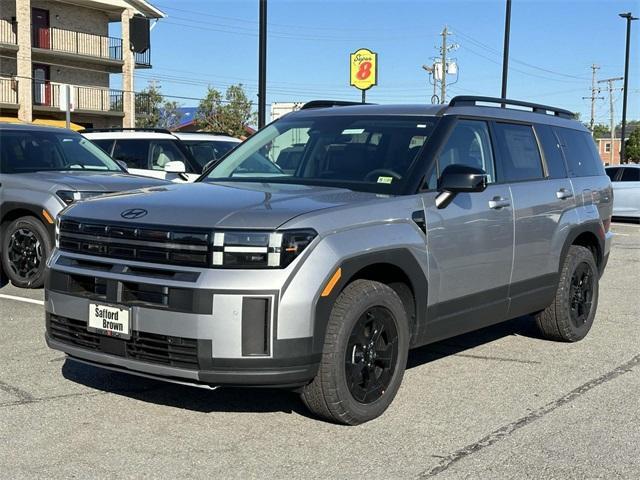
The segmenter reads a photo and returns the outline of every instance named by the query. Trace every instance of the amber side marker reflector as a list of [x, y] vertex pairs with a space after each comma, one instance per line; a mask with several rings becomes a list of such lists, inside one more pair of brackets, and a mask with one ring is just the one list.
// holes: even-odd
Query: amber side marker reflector
[[42, 215], [46, 221], [50, 224], [54, 224], [55, 223], [54, 220], [48, 212], [44, 209], [42, 211]]
[[333, 289], [341, 277], [341, 268], [338, 268], [333, 275], [326, 285], [324, 289], [321, 294], [322, 298], [330, 295]]

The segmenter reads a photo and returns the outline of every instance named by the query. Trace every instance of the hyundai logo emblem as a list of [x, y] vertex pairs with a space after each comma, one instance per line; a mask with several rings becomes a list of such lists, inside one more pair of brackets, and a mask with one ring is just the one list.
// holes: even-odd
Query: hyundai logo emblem
[[123, 211], [121, 214], [121, 217], [127, 219], [137, 219], [146, 216], [148, 213], [148, 211], [144, 209], [140, 208], [134, 208]]

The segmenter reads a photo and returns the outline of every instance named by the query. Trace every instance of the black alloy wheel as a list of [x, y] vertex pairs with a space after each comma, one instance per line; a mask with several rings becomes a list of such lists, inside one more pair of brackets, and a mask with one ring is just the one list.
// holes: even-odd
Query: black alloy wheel
[[43, 253], [42, 244], [35, 232], [27, 228], [18, 228], [11, 233], [9, 240], [7, 253], [11, 272], [19, 279], [23, 281], [28, 281], [34, 278], [38, 274], [43, 258]]
[[356, 401], [365, 404], [369, 404], [380, 398], [388, 388], [397, 364], [398, 354], [398, 334], [392, 314], [388, 309], [376, 305], [365, 312], [354, 326], [347, 345], [345, 363], [345, 370], [348, 387], [351, 394]]
[[575, 269], [571, 279], [569, 296], [570, 300], [570, 312], [572, 323], [578, 328], [585, 324], [591, 312], [594, 292], [594, 273], [588, 263], [582, 262]]

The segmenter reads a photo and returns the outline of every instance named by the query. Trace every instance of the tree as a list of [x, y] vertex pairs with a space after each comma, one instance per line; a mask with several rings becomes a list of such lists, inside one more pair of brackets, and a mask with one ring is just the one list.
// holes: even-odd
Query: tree
[[602, 124], [595, 124], [594, 126], [593, 133], [593, 137], [597, 139], [600, 138], [606, 138], [610, 137], [610, 130], [606, 125]]
[[180, 105], [174, 101], [166, 101], [159, 88], [154, 81], [146, 88], [136, 94], [136, 126], [143, 128], [165, 128], [170, 129], [178, 125], [182, 116], [179, 110]]
[[635, 128], [629, 137], [625, 144], [625, 157], [627, 162], [640, 162], [640, 128]]
[[211, 131], [224, 133], [236, 137], [240, 137], [246, 135], [245, 128], [253, 118], [252, 105], [245, 92], [242, 84], [230, 86], [225, 92], [224, 101], [221, 93], [213, 87], [209, 87], [206, 95], [200, 102], [196, 114], [196, 121], [199, 128], [206, 131]]

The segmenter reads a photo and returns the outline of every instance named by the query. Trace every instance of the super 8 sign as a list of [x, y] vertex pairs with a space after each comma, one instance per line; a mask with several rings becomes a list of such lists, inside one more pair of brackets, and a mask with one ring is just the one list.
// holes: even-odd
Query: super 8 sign
[[377, 53], [371, 51], [367, 49], [360, 49], [355, 52], [350, 54], [350, 85], [362, 90], [366, 90], [377, 84]]

